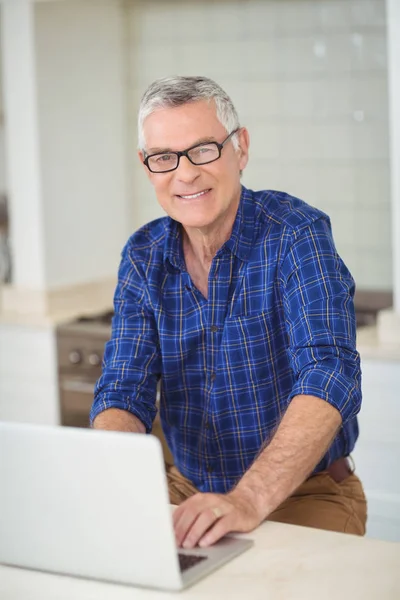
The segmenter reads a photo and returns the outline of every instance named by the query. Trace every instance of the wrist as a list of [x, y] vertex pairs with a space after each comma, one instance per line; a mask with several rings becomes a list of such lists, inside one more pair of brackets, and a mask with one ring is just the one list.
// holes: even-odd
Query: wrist
[[262, 477], [258, 474], [248, 471], [242, 478], [232, 492], [233, 495], [239, 495], [247, 503], [251, 504], [259, 516], [260, 521], [264, 520], [273, 509], [270, 505], [270, 496], [267, 490]]

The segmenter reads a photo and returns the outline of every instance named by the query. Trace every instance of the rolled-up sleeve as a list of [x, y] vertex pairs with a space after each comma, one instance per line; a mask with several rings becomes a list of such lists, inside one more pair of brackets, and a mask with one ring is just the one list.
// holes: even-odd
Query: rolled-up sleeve
[[153, 421], [157, 411], [155, 403], [157, 382], [160, 376], [160, 356], [158, 336], [154, 317], [146, 302], [146, 290], [145, 277], [140, 268], [129, 252], [128, 244], [123, 251], [118, 276], [118, 281], [114, 297], [114, 309], [115, 313], [112, 324], [112, 333], [110, 341], [105, 346], [102, 374], [95, 387], [94, 400], [90, 415], [91, 424], [99, 413], [111, 407], [119, 408], [128, 411], [137, 417], [145, 425], [147, 433], [151, 431]]
[[356, 350], [356, 325], [353, 299], [355, 289], [354, 280], [336, 250], [328, 218], [321, 218], [293, 233], [291, 243], [282, 264], [281, 274], [282, 294], [284, 306], [287, 332], [289, 339], [289, 359], [296, 380], [291, 392], [290, 399], [299, 394], [312, 395], [327, 401], [339, 411], [344, 423], [356, 415], [361, 407], [361, 375], [359, 354]]

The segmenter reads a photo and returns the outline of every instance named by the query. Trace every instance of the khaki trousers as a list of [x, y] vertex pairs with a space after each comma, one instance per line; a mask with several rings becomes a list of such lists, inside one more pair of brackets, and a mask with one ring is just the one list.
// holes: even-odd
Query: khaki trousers
[[[367, 515], [367, 505], [361, 481], [354, 473], [350, 475], [340, 483], [336, 483], [327, 472], [321, 472], [305, 481], [293, 494], [268, 516], [267, 520], [359, 535], [365, 535]], [[175, 466], [167, 466], [167, 474], [170, 500], [171, 504], [179, 504], [197, 492], [192, 483], [182, 476]]]

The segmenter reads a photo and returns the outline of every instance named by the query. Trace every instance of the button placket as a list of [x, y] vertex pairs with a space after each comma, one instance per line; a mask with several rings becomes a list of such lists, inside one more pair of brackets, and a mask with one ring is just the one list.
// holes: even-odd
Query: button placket
[[212, 488], [212, 482], [215, 475], [217, 466], [215, 460], [216, 452], [218, 452], [218, 447], [215, 436], [216, 432], [212, 416], [214, 403], [213, 396], [214, 387], [217, 376], [217, 366], [216, 361], [219, 351], [222, 335], [222, 325], [226, 310], [226, 304], [228, 300], [229, 290], [231, 283], [231, 264], [226, 255], [216, 259], [211, 271], [209, 281], [208, 316], [207, 347], [207, 384], [206, 405], [204, 409], [206, 414], [206, 418], [204, 422], [204, 438], [206, 441], [206, 451], [204, 455], [204, 464], [211, 490]]

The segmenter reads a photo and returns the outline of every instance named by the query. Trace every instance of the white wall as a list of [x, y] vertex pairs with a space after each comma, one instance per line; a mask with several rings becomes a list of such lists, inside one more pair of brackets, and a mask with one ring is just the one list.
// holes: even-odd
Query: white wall
[[[5, 193], [6, 189], [5, 161], [5, 146], [4, 133], [3, 110], [3, 102], [2, 98], [3, 92], [3, 83], [2, 64], [0, 59], [0, 194]], [[1, 35], [1, 6], [0, 9], [0, 52], [1, 50], [1, 42], [2, 44]]]
[[[353, 273], [360, 288], [391, 288], [391, 250], [385, 6], [385, 0], [228, 0], [181, 2], [177, 0], [131, 0], [129, 4], [130, 36], [130, 82], [132, 138], [136, 144], [136, 112], [140, 97], [148, 84], [157, 77], [175, 74], [204, 74], [217, 80], [229, 93], [237, 106], [242, 124], [248, 126], [251, 136], [251, 158], [243, 179], [244, 184], [255, 189], [282, 189], [299, 196], [327, 212], [332, 218], [337, 246]], [[162, 214], [149, 185], [139, 166], [134, 166], [135, 227]]]
[[120, 0], [69, 1], [65, 2], [37, 3], [35, 10], [35, 39], [41, 171], [44, 215], [46, 277], [47, 287], [82, 283], [115, 275], [122, 246], [130, 232], [128, 214], [126, 127], [127, 117], [124, 24], [124, 14]]
[[43, 205], [41, 191], [40, 164], [37, 115], [37, 96], [34, 45], [34, 6], [27, 0], [20, 0], [16, 2], [3, 2], [1, 6], [3, 98], [3, 111], [5, 124], [6, 166], [7, 191], [9, 200], [10, 225], [9, 229], [12, 251], [12, 275], [14, 283], [19, 286], [43, 289], [46, 283], [45, 266], [45, 255], [43, 227]]
[[389, 108], [390, 122], [390, 148], [391, 170], [391, 196], [393, 255], [393, 281], [394, 309], [399, 317], [398, 332], [400, 337], [400, 115], [399, 111], [400, 97], [400, 3], [396, 0], [386, 0], [387, 7], [388, 47]]

